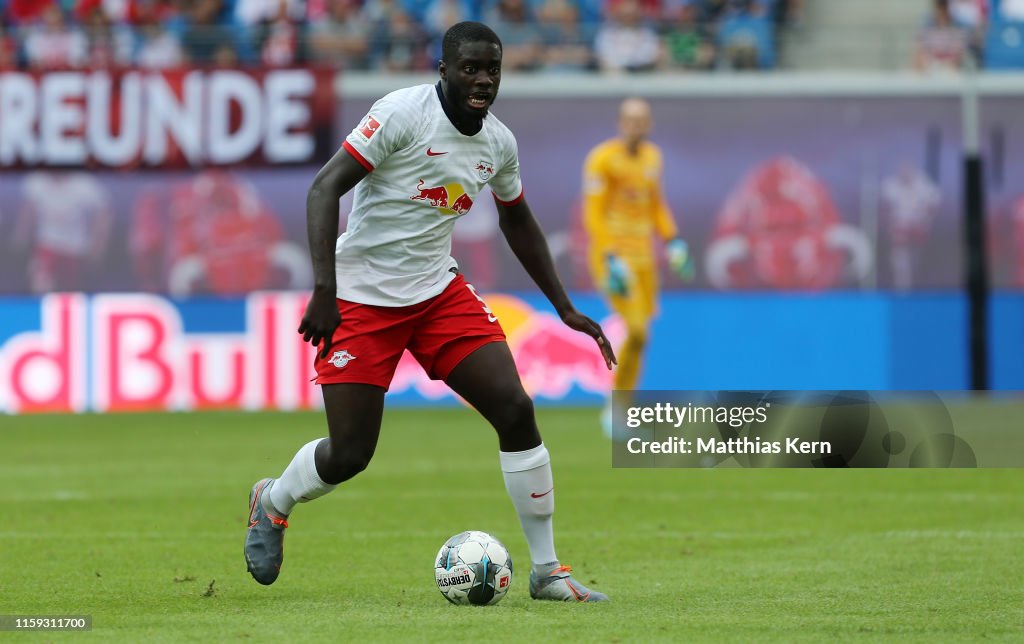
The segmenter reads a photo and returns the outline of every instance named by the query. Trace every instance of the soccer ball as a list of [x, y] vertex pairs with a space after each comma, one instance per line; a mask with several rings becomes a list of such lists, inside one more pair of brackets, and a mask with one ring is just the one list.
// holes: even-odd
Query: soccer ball
[[453, 604], [492, 605], [500, 601], [508, 592], [512, 579], [512, 559], [502, 543], [489, 534], [478, 531], [466, 531], [449, 538], [439, 551], [435, 561], [435, 579], [441, 594]]

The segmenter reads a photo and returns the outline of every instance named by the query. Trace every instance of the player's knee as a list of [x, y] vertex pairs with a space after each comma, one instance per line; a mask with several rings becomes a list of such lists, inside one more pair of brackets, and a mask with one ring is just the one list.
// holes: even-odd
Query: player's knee
[[338, 484], [355, 476], [367, 468], [373, 456], [374, 450], [370, 448], [349, 446], [337, 449], [332, 445], [323, 464], [325, 471], [319, 473], [324, 483], [333, 484]]
[[500, 450], [507, 452], [514, 452], [532, 449], [541, 443], [541, 438], [535, 420], [533, 403], [529, 396], [520, 388], [518, 392], [503, 400], [500, 407], [484, 414], [491, 422], [498, 434]]
[[504, 429], [512, 430], [529, 429], [534, 426], [534, 408], [533, 401], [526, 392], [520, 389], [516, 394], [512, 396], [506, 404], [503, 415], [503, 421]]

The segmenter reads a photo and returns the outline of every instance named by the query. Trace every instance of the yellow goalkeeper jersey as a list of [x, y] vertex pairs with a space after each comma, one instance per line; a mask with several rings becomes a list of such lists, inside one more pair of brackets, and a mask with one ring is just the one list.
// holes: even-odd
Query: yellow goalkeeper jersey
[[636, 155], [630, 155], [621, 139], [613, 139], [599, 145], [591, 151], [585, 162], [583, 175], [583, 216], [585, 228], [590, 238], [592, 261], [610, 252], [635, 265], [654, 265], [652, 234], [656, 232], [664, 241], [676, 237], [677, 230], [673, 217], [664, 200], [661, 184], [662, 159], [660, 149], [654, 143], [642, 142]]

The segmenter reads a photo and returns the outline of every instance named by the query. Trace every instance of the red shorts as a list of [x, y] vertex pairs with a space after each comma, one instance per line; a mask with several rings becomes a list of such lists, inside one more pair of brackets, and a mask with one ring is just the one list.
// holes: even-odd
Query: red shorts
[[481, 346], [493, 342], [505, 341], [506, 337], [497, 319], [471, 286], [461, 275], [457, 275], [441, 294], [420, 303], [404, 307], [384, 307], [337, 300], [342, 322], [333, 336], [332, 346], [327, 359], [315, 358], [316, 384], [355, 383], [369, 384], [388, 388], [404, 350], [408, 349], [432, 379], [444, 381], [458, 363]]

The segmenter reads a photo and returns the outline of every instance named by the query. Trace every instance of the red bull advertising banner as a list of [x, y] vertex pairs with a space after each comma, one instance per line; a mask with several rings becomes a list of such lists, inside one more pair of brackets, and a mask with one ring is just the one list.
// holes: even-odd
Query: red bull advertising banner
[[[265, 291], [242, 298], [171, 298], [143, 293], [105, 294], [56, 293], [38, 298], [0, 296], [0, 413], [222, 409], [303, 409], [319, 407], [322, 398], [313, 382], [313, 350], [296, 332], [308, 298], [304, 291]], [[639, 389], [716, 390], [762, 389], [957, 390], [967, 388], [966, 319], [962, 295], [831, 294], [820, 296], [757, 297], [691, 293], [663, 295], [644, 362]], [[539, 404], [600, 404], [612, 389], [612, 376], [591, 338], [564, 327], [540, 293], [481, 293], [501, 322], [525, 387]], [[1024, 299], [1013, 293], [993, 296], [992, 343], [1010, 349], [993, 354], [992, 379], [994, 389], [1024, 390], [1024, 364], [1018, 358], [1023, 347], [1019, 330], [1024, 324]], [[429, 380], [417, 362], [407, 353], [399, 363], [388, 395], [389, 405], [458, 405], [445, 383]], [[599, 321], [615, 347], [621, 346], [625, 328], [596, 295], [575, 292], [572, 299], [583, 313]]]
[[[263, 292], [240, 299], [175, 301], [149, 294], [51, 294], [38, 299], [4, 300], [0, 304], [5, 314], [0, 322], [0, 413], [217, 409], [306, 409], [320, 405], [320, 395], [312, 381], [314, 351], [296, 331], [308, 298], [302, 292]], [[502, 322], [528, 392], [541, 399], [596, 399], [610, 389], [611, 375], [591, 338], [566, 328], [553, 314], [538, 309], [517, 296], [489, 295], [486, 301]], [[434, 401], [455, 401], [444, 382], [431, 381], [408, 352], [399, 363], [390, 391], [390, 397], [420, 403]], [[609, 336], [617, 339], [623, 334], [613, 321], [608, 326]]]

